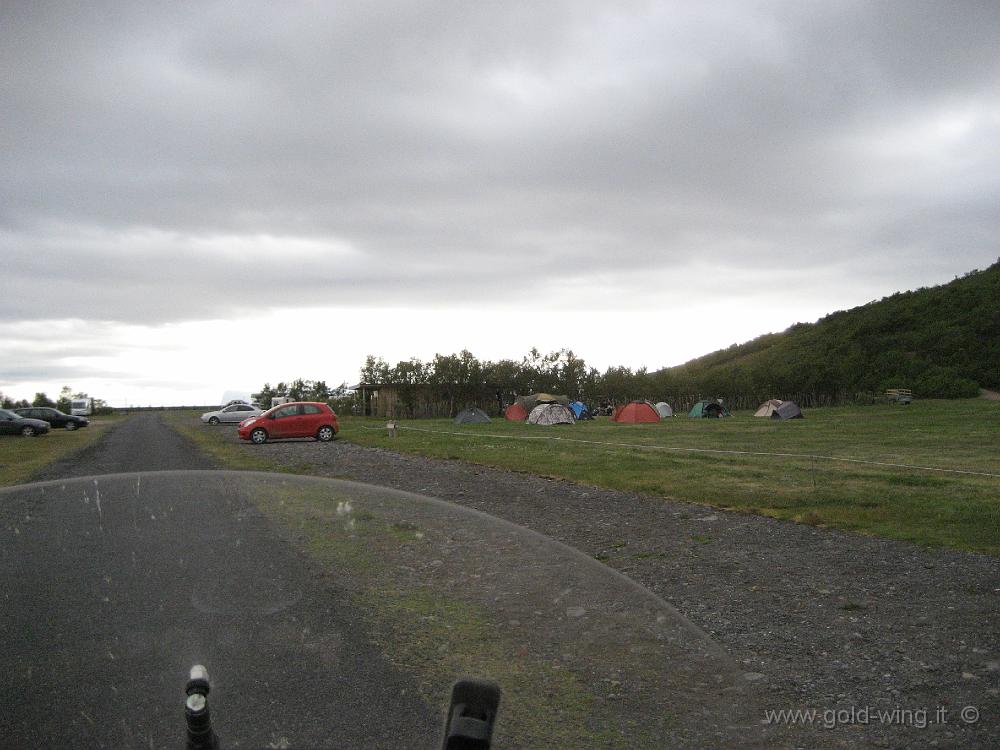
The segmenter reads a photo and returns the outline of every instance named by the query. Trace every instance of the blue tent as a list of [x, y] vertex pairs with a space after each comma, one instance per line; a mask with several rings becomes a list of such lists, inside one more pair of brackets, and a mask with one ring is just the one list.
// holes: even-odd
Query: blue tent
[[570, 409], [573, 411], [574, 415], [577, 420], [586, 419], [593, 419], [591, 412], [585, 404], [579, 401], [574, 401], [569, 404]]

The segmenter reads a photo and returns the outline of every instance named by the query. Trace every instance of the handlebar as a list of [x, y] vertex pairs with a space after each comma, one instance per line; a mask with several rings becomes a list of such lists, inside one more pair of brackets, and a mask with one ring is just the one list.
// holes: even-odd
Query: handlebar
[[190, 676], [186, 686], [185, 715], [187, 727], [187, 750], [218, 750], [220, 745], [211, 725], [211, 718], [208, 703], [208, 695], [210, 691], [210, 684], [208, 672], [203, 665], [194, 665], [190, 671]]
[[[451, 698], [444, 731], [442, 750], [490, 750], [495, 720], [497, 716], [501, 694], [500, 688], [495, 682], [476, 678], [464, 678], [457, 681], [452, 688]], [[208, 699], [211, 687], [207, 669], [202, 665], [194, 665], [190, 671], [189, 679], [186, 685], [185, 714], [187, 730], [186, 750], [221, 750], [220, 742], [212, 727]]]

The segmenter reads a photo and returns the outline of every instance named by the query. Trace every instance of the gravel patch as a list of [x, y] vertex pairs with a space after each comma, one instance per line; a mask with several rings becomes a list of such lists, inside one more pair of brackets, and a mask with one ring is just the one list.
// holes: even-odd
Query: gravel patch
[[193, 443], [168, 426], [161, 415], [155, 412], [140, 412], [123, 421], [113, 424], [99, 440], [75, 454], [59, 460], [43, 468], [32, 477], [31, 482], [95, 475], [143, 471], [215, 469], [219, 466]]
[[572, 483], [449, 460], [431, 459], [358, 446], [339, 440], [331, 444], [298, 441], [245, 447], [311, 474], [350, 479], [417, 492], [474, 508], [531, 528], [577, 548], [633, 578], [669, 602], [716, 639], [742, 666], [763, 710], [816, 710], [812, 721], [773, 725], [775, 747], [802, 748], [1000, 747], [1000, 560], [979, 554], [927, 549], [909, 544]]

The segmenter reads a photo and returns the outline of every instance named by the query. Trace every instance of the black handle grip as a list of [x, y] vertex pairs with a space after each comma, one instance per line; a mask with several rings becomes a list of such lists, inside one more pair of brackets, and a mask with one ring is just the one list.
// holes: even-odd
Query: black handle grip
[[499, 686], [491, 681], [472, 678], [465, 678], [456, 682], [453, 687], [450, 707], [446, 723], [443, 750], [489, 750], [500, 700], [501, 692]]

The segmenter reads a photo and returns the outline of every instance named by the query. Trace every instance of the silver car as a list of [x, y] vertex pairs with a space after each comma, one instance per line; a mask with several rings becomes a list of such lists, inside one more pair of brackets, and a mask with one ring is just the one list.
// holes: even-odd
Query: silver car
[[201, 416], [201, 421], [212, 425], [216, 425], [222, 423], [238, 423], [247, 418], [260, 415], [263, 410], [259, 407], [244, 403], [234, 403], [219, 410], [206, 413]]

